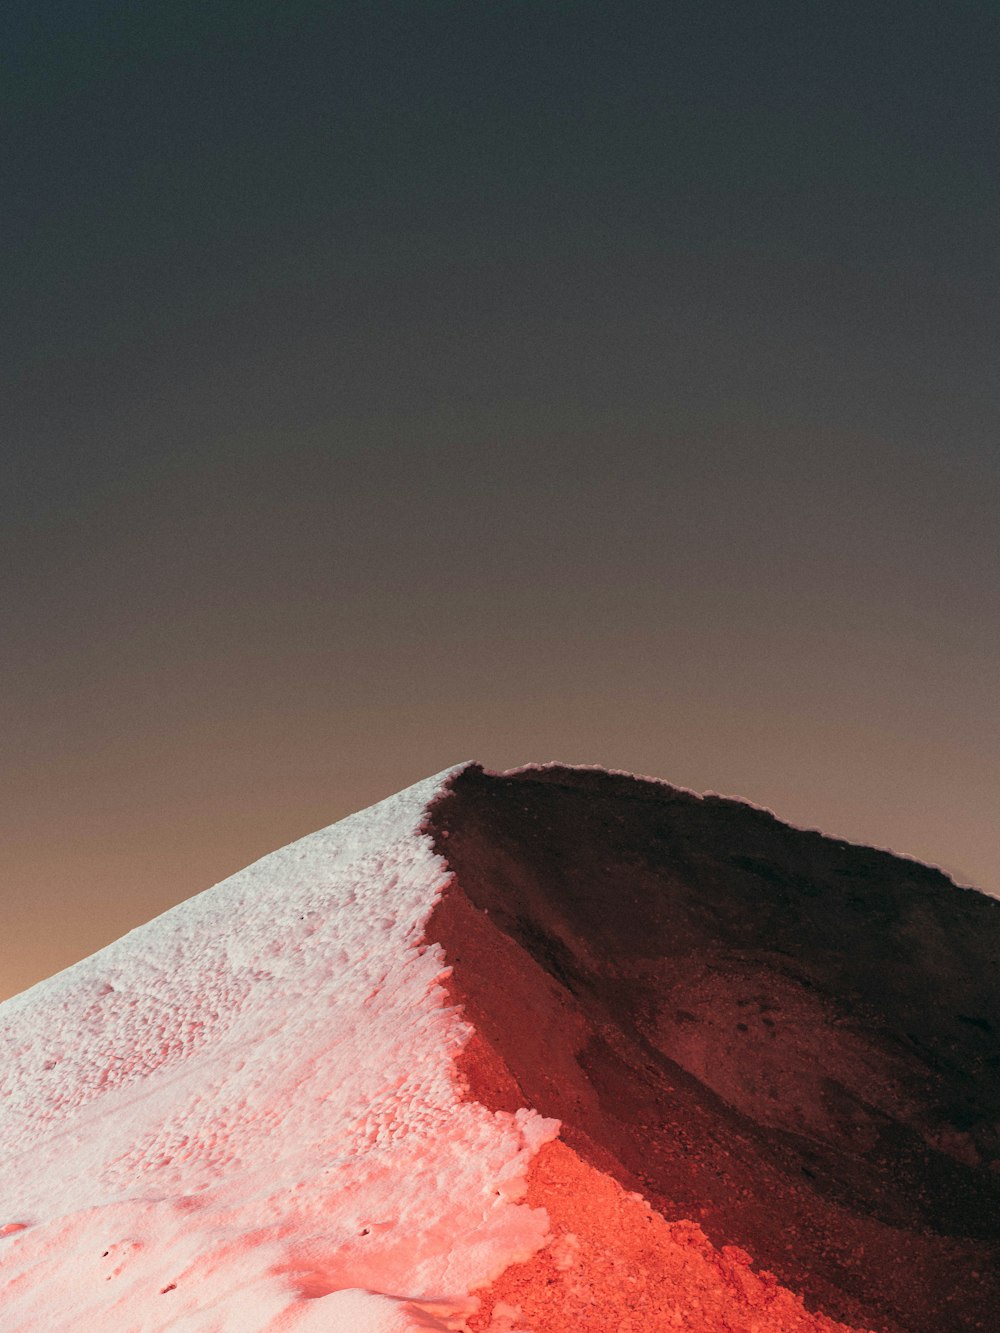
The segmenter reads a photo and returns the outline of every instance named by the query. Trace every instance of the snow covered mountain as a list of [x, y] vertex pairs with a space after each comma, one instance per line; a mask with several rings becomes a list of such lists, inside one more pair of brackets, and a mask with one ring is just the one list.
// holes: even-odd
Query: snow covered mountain
[[1000, 904], [914, 862], [786, 826], [756, 807], [615, 773], [550, 766], [496, 775], [465, 764], [279, 851], [0, 1007], [0, 1330], [405, 1333], [423, 1329], [603, 1333], [807, 1333], [840, 1329], [930, 1333], [996, 1328], [1000, 1297]]

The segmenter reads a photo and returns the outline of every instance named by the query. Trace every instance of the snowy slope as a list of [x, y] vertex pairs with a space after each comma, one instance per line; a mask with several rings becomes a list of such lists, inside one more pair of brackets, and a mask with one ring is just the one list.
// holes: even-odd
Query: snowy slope
[[519, 1203], [529, 1158], [558, 1127], [528, 1110], [498, 1114], [462, 1097], [451, 1064], [468, 1030], [441, 990], [442, 951], [419, 941], [448, 873], [417, 828], [447, 772], [281, 850], [0, 1007], [3, 1082], [0, 1088], [0, 1326], [5, 1330], [188, 1330], [198, 1333], [322, 1329], [326, 1333], [390, 1333], [460, 1327], [470, 1291], [539, 1249], [547, 1230], [546, 1213]]
[[281, 850], [0, 1008], [0, 1333], [410, 1333], [414, 1330], [517, 1333], [993, 1333], [1000, 1295], [1000, 988], [1000, 905], [918, 864], [782, 824], [766, 811], [628, 775], [552, 766], [495, 774], [464, 764]]

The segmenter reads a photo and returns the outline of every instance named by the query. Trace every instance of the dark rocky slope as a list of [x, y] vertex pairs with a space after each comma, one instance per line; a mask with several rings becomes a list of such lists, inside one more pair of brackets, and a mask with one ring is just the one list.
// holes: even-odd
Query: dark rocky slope
[[594, 770], [548, 767], [495, 776], [473, 766], [462, 771], [429, 813], [429, 830], [456, 877], [433, 916], [426, 938], [442, 942], [453, 970], [451, 985], [477, 1031], [463, 1062], [473, 1096], [500, 1110], [527, 1104], [563, 1121], [563, 1137], [584, 1159], [644, 1194], [667, 1219], [694, 1218], [717, 1245], [738, 1244], [815, 1309], [847, 1323], [891, 1333], [1000, 1329], [1000, 904], [910, 860], [794, 828], [747, 804]]

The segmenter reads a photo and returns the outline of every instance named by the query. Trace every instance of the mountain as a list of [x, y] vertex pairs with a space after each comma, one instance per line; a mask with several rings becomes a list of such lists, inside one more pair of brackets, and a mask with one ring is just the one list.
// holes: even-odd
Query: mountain
[[1000, 1295], [1000, 903], [909, 860], [790, 827], [754, 806], [619, 773], [553, 766], [495, 774], [464, 764], [279, 851], [0, 1007], [0, 1329], [15, 1331], [406, 1333], [424, 1329], [547, 1333], [831, 1333], [835, 1330], [922, 1333], [995, 1328]]

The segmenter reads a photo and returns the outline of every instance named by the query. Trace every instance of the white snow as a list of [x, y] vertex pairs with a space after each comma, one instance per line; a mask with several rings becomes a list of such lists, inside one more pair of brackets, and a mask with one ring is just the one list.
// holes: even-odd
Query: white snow
[[451, 1064], [468, 1031], [441, 988], [443, 953], [418, 942], [448, 873], [417, 828], [450, 770], [267, 857], [80, 963], [0, 1006], [0, 1327], [11, 1330], [210, 1333], [319, 1333], [400, 1333], [461, 1328], [474, 1290], [541, 1247], [548, 1229], [545, 1212], [520, 1203], [529, 1158], [559, 1127], [526, 1109], [511, 1117], [463, 1100]]

